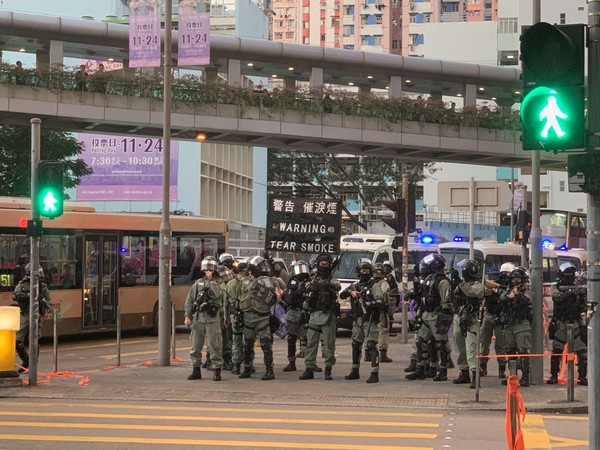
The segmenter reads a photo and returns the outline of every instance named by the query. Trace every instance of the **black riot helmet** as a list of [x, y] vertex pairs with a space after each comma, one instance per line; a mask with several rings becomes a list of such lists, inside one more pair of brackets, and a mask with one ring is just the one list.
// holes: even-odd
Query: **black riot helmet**
[[459, 273], [460, 278], [466, 282], [479, 280], [481, 279], [480, 272], [480, 268], [479, 264], [476, 260], [472, 259], [463, 259], [457, 264], [455, 268]]
[[384, 273], [387, 274], [385, 275], [392, 273], [393, 269], [394, 269], [393, 264], [389, 261], [387, 260], [383, 262]]
[[382, 278], [386, 275], [384, 265], [381, 263], [375, 263], [373, 267], [373, 276], [376, 278]]
[[321, 254], [317, 256], [315, 263], [318, 275], [322, 277], [328, 277], [331, 273], [332, 259], [330, 255], [326, 254]]
[[557, 280], [560, 284], [565, 285], [574, 285], [576, 280], [576, 267], [570, 262], [565, 262], [560, 265], [557, 274]]
[[256, 277], [262, 276], [264, 271], [265, 259], [258, 255], [257, 255], [250, 258], [247, 262], [247, 270], [251, 273]]
[[370, 260], [363, 258], [358, 263], [356, 269], [357, 274], [361, 282], [368, 281], [372, 277], [373, 273], [373, 266]]
[[234, 257], [231, 253], [223, 253], [219, 255], [219, 263], [222, 265], [227, 267], [227, 268], [232, 270], [234, 268], [235, 262], [236, 261]]
[[529, 280], [529, 276], [526, 270], [521, 267], [517, 267], [510, 273], [509, 278], [509, 286], [512, 287], [520, 286], [526, 284]]
[[292, 273], [293, 277], [299, 280], [305, 280], [309, 278], [310, 272], [310, 267], [305, 261], [299, 260], [292, 263]]
[[435, 253], [431, 253], [423, 258], [419, 264], [419, 272], [421, 277], [424, 278], [431, 274], [443, 273], [445, 266], [445, 260], [442, 255]]

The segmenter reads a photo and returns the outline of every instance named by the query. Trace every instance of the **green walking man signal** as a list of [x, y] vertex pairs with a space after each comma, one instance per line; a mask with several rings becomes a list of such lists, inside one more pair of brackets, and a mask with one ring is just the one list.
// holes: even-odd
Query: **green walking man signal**
[[63, 214], [64, 197], [64, 172], [62, 163], [53, 161], [39, 161], [37, 172], [37, 191], [35, 195], [35, 202], [37, 210], [40, 215], [51, 219], [59, 217]]

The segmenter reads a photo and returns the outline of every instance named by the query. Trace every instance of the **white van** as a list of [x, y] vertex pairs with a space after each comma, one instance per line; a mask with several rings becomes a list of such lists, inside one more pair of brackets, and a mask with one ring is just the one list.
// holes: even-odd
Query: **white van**
[[582, 272], [587, 270], [587, 251], [582, 248], [573, 248], [565, 251], [561, 250], [555, 250], [559, 262], [559, 266], [566, 262], [570, 262], [576, 267], [578, 272]]
[[[343, 290], [357, 280], [356, 268], [360, 260], [364, 258], [370, 260], [373, 264], [388, 261], [392, 262], [396, 279], [399, 283], [402, 279], [402, 248], [394, 248], [395, 235], [356, 234], [343, 236], [340, 243], [340, 253], [332, 275], [340, 281]], [[427, 255], [438, 251], [436, 245], [432, 244], [409, 243], [408, 252], [408, 273], [409, 281], [412, 281], [414, 265]], [[352, 321], [350, 317], [350, 303], [349, 299], [340, 300], [340, 315], [338, 319], [338, 327], [352, 329]]]

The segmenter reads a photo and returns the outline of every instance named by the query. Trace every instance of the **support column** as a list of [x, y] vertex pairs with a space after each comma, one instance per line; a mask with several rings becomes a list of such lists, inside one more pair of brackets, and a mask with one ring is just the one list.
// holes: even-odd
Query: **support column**
[[228, 61], [228, 77], [227, 81], [229, 86], [237, 85], [241, 85], [241, 61], [238, 59], [233, 59], [229, 58]]
[[359, 93], [362, 93], [367, 94], [371, 92], [371, 85], [364, 84], [360, 84], [359, 87]]
[[44, 71], [48, 70], [50, 66], [50, 55], [48, 51], [44, 50], [37, 50], [36, 53], [36, 69]]
[[218, 69], [215, 67], [205, 67], [203, 73], [202, 78], [205, 83], [209, 84], [213, 84], [217, 83], [218, 77]]
[[464, 87], [464, 107], [470, 106], [472, 107], [476, 107], [477, 91], [477, 86], [472, 84], [466, 84]]
[[284, 90], [289, 91], [295, 91], [296, 89], [296, 79], [292, 77], [283, 77], [284, 85]]
[[402, 78], [398, 76], [391, 76], [389, 82], [388, 98], [400, 98], [402, 95]]
[[50, 42], [49, 58], [49, 62], [51, 67], [62, 67], [64, 64], [64, 42], [60, 41], [52, 40]]
[[316, 89], [323, 89], [324, 81], [323, 68], [313, 67], [311, 68], [310, 81], [309, 79], [310, 84], [310, 88], [311, 90]]

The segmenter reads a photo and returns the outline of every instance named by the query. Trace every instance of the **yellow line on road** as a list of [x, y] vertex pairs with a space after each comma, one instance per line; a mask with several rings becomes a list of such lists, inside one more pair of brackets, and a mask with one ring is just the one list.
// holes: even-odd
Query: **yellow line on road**
[[525, 447], [529, 450], [546, 450], [552, 448], [549, 435], [548, 434], [544, 424], [544, 420], [541, 415], [527, 414], [523, 423], [522, 424], [522, 428]]
[[[439, 418], [444, 417], [444, 414], [436, 413], [417, 413], [378, 411], [363, 411], [351, 410], [353, 411], [318, 410], [300, 409], [295, 411], [291, 409], [266, 409], [235, 407], [237, 408], [223, 407], [188, 406], [178, 405], [173, 406], [159, 405], [127, 404], [60, 403], [60, 407], [76, 407], [110, 409], [112, 410], [123, 409], [148, 410], [158, 410], [165, 411], [169, 410], [182, 411], [195, 411], [261, 413], [285, 415], [304, 414], [311, 414], [345, 416], [400, 417]], [[4, 407], [11, 406], [32, 406], [31, 402], [3, 402]], [[42, 407], [50, 407], [54, 408], [58, 405], [53, 402], [37, 402], [32, 404], [37, 408]]]
[[579, 440], [553, 436], [549, 436], [552, 443], [552, 448], [563, 448], [581, 446], [588, 446], [589, 442], [586, 440]]
[[[63, 417], [96, 418], [133, 419], [155, 420], [200, 421], [210, 422], [227, 420], [229, 422], [252, 423], [290, 423], [290, 418], [257, 418], [235, 417], [201, 416], [165, 415], [122, 414], [80, 413], [31, 412], [13, 411], [0, 411], [0, 416], [39, 417]], [[358, 421], [329, 420], [317, 419], [303, 419], [293, 418], [294, 423], [301, 424], [340, 425], [394, 427], [412, 427], [437, 428], [441, 425], [435, 423], [403, 422], [388, 422]]]
[[[244, 433], [284, 435], [326, 436], [349, 437], [403, 438], [426, 439], [433, 439], [437, 438], [437, 434], [424, 433], [386, 433], [366, 431], [365, 432], [347, 431], [321, 430], [270, 429], [263, 429], [234, 427], [213, 427], [179, 426], [151, 425], [123, 424], [66, 423], [44, 422], [30, 422], [0, 421], [0, 426], [20, 427], [53, 428], [96, 429], [142, 430], [165, 431], [197, 431], [227, 433]], [[290, 425], [295, 424], [292, 421]]]
[[541, 417], [545, 420], [551, 420], [572, 421], [589, 421], [589, 417], [585, 416], [581, 416], [559, 415], [542, 415]]
[[[121, 353], [121, 357], [127, 357], [134, 356], [147, 355], [158, 354], [158, 349], [154, 350], [148, 351], [133, 352], [125, 353]], [[96, 358], [109, 360], [111, 359], [115, 359], [117, 356], [116, 352], [115, 354], [98, 356]], [[185, 351], [189, 351], [189, 345], [188, 347], [182, 348], [176, 348], [176, 352]]]
[[137, 437], [133, 438], [121, 437], [86, 436], [56, 435], [41, 435], [37, 436], [13, 434], [0, 434], [0, 440], [23, 441], [44, 441], [67, 442], [121, 443], [140, 444], [169, 445], [196, 445], [228, 447], [238, 447], [242, 448], [249, 447], [305, 449], [359, 450], [433, 450], [433, 447], [405, 447], [396, 445], [390, 446], [381, 446], [350, 444], [329, 444], [297, 442], [295, 443], [265, 441], [261, 442], [222, 440], [205, 440], [162, 438], [151, 438]]

